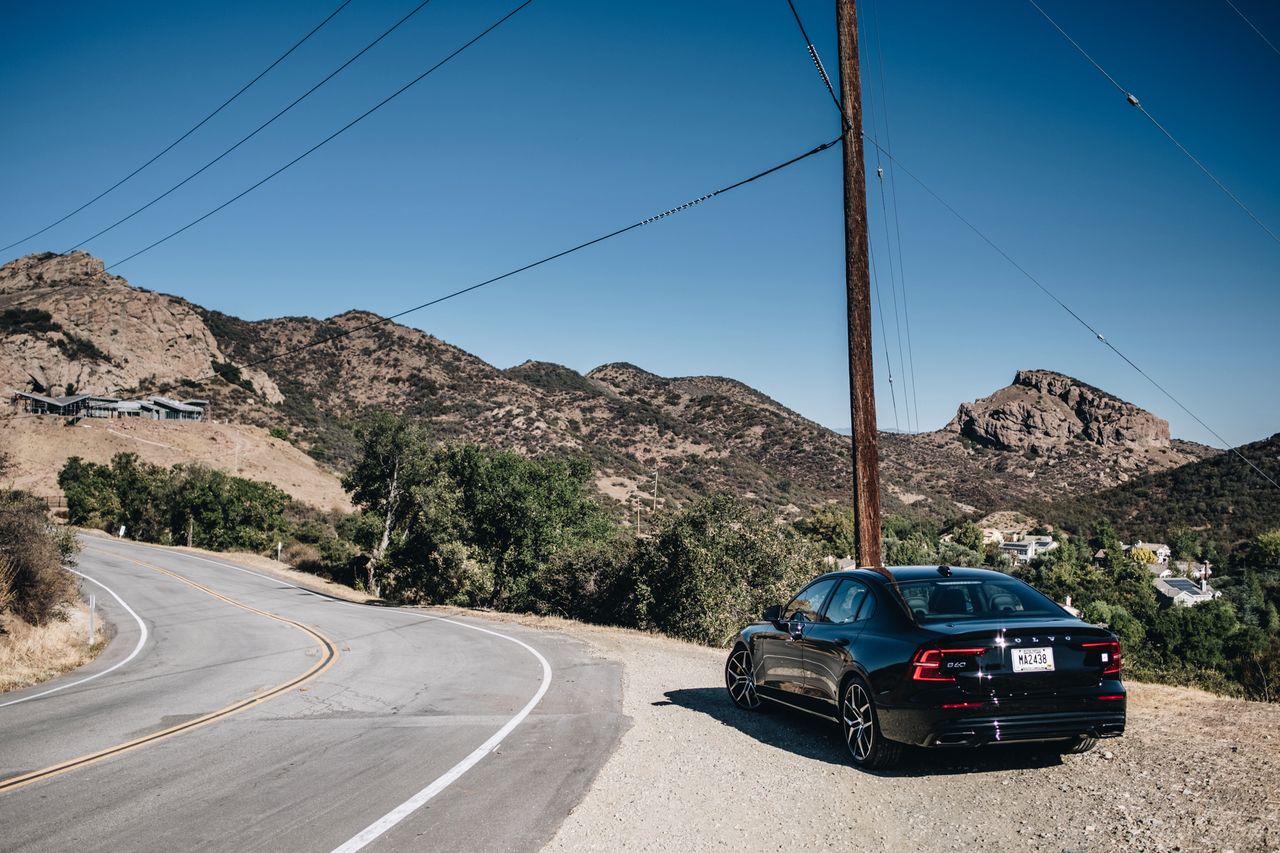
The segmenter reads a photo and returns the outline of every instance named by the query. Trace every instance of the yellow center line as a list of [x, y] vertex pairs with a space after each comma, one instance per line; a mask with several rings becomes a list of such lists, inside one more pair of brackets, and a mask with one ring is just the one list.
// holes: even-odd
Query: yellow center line
[[155, 565], [111, 552], [112, 557], [117, 557], [172, 578], [222, 601], [249, 612], [286, 624], [303, 632], [317, 641], [324, 651], [324, 657], [302, 674], [283, 683], [226, 707], [203, 715], [185, 722], [99, 751], [61, 762], [39, 770], [0, 780], [0, 793], [15, 790], [37, 781], [50, 778], [142, 747], [209, 724], [228, 717], [276, 697], [317, 677], [329, 669], [339, 656], [338, 648], [331, 640], [307, 625], [248, 605], [230, 598], [180, 575]]

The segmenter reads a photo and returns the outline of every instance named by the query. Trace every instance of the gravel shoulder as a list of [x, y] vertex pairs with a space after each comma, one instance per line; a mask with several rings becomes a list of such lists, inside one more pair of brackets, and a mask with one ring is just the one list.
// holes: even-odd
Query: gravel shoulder
[[562, 824], [546, 851], [685, 850], [1014, 850], [1047, 851], [1280, 850], [1280, 706], [1245, 702], [1184, 688], [1131, 683], [1127, 735], [1100, 743], [1093, 753], [1060, 757], [1043, 749], [1000, 747], [979, 751], [910, 751], [898, 771], [880, 774], [858, 771], [846, 762], [838, 728], [806, 715], [781, 710], [764, 714], [740, 711], [729, 703], [722, 685], [723, 652], [646, 634], [549, 619], [505, 617], [523, 624], [543, 625], [588, 641], [600, 655], [621, 662], [625, 670], [623, 710], [633, 723], [583, 799]]

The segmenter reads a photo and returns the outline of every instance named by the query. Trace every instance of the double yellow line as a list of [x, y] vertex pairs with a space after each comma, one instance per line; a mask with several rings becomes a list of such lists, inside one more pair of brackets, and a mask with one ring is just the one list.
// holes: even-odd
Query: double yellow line
[[323, 657], [304, 673], [286, 682], [221, 709], [127, 742], [20, 775], [0, 780], [0, 793], [14, 790], [142, 747], [209, 724], [228, 717], [276, 697], [316, 678], [330, 668], [339, 656], [338, 648], [331, 640], [309, 626], [248, 605], [230, 598], [180, 575], [155, 565], [112, 552], [111, 556], [120, 558], [174, 579], [217, 599], [246, 611], [283, 623], [303, 632], [318, 642], [323, 651]]

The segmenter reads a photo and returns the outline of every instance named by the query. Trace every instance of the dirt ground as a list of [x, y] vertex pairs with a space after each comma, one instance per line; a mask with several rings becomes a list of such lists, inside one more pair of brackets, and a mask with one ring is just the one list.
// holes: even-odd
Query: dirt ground
[[1052, 851], [1280, 851], [1280, 706], [1233, 700], [1190, 689], [1131, 683], [1127, 735], [1103, 742], [1091, 753], [1063, 757], [1041, 748], [1003, 746], [977, 751], [909, 750], [900, 769], [883, 773], [860, 772], [847, 762], [838, 727], [784, 708], [770, 713], [741, 712], [729, 702], [721, 680], [724, 652], [639, 633], [526, 617], [497, 617], [554, 628], [578, 636], [625, 667], [624, 710], [633, 724], [583, 800], [565, 821], [547, 851], [683, 850]]
[[116, 452], [135, 452], [145, 461], [166, 466], [182, 463], [198, 462], [245, 478], [270, 482], [298, 500], [323, 509], [353, 509], [336, 476], [320, 467], [313, 459], [287, 442], [274, 438], [258, 427], [221, 423], [185, 423], [129, 419], [86, 419], [74, 427], [66, 427], [60, 418], [0, 417], [0, 449], [9, 453], [16, 467], [4, 484], [43, 496], [60, 495], [56, 474], [71, 455], [99, 463], [107, 463]]

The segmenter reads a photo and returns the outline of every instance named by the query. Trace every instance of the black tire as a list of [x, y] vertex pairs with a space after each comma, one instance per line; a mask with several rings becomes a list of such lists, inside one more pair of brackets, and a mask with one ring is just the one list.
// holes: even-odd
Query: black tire
[[855, 676], [847, 680], [841, 689], [840, 723], [850, 757], [855, 766], [871, 770], [884, 770], [895, 766], [901, 758], [903, 744], [883, 738], [871, 692], [865, 681]]
[[1060, 750], [1061, 754], [1082, 754], [1090, 751], [1097, 745], [1097, 739], [1089, 736], [1082, 736], [1073, 740], [1067, 742]]
[[751, 711], [761, 711], [762, 701], [756, 690], [753, 662], [750, 651], [746, 646], [739, 644], [733, 648], [726, 662], [725, 671], [726, 688], [733, 703], [739, 708]]

